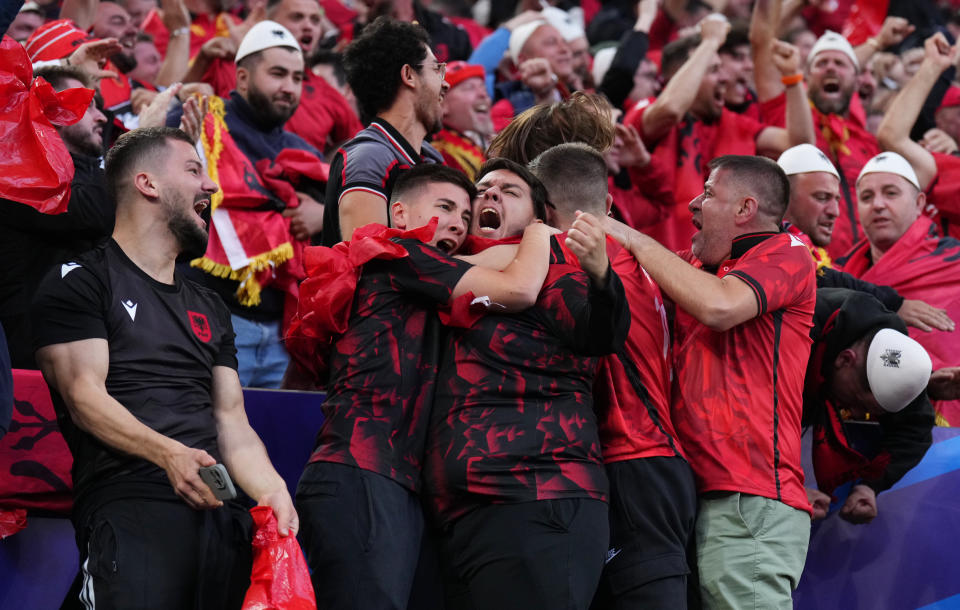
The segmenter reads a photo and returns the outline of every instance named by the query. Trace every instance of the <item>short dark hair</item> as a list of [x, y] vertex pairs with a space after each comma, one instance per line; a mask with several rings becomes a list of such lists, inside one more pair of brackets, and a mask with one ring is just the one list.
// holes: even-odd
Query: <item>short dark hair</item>
[[512, 160], [500, 157], [487, 160], [479, 169], [475, 177], [477, 183], [488, 173], [499, 170], [510, 171], [522, 179], [530, 188], [535, 217], [542, 221], [546, 221], [546, 210], [549, 200], [546, 188], [538, 178], [524, 166]]
[[710, 171], [723, 170], [730, 173], [739, 186], [757, 199], [760, 212], [771, 218], [779, 225], [788, 206], [790, 194], [790, 183], [782, 168], [772, 160], [759, 156], [737, 155], [725, 155], [713, 159], [707, 164]]
[[394, 104], [400, 85], [401, 71], [404, 65], [409, 65], [420, 71], [427, 55], [426, 50], [430, 45], [429, 35], [422, 26], [395, 20], [382, 16], [364, 28], [360, 36], [348, 45], [344, 54], [344, 66], [348, 81], [355, 95], [363, 119], [368, 121]]
[[718, 49], [718, 53], [732, 55], [737, 47], [746, 46], [750, 46], [749, 33], [749, 24], [741, 20], [738, 20], [731, 23], [731, 27], [722, 46]]
[[615, 126], [612, 120], [612, 107], [603, 95], [577, 92], [568, 99], [558, 103], [537, 105], [525, 111], [516, 117], [492, 140], [487, 152], [489, 157], [503, 157], [525, 165], [545, 151], [557, 145], [570, 142], [582, 142], [599, 151], [606, 151], [615, 141]]
[[582, 142], [560, 144], [542, 153], [529, 164], [529, 168], [543, 183], [548, 192], [550, 200], [560, 214], [571, 218], [577, 209], [601, 216], [606, 214], [606, 197], [608, 193], [608, 173], [604, 157], [593, 148]]
[[688, 59], [693, 50], [701, 43], [701, 38], [698, 34], [674, 40], [669, 43], [663, 48], [661, 58], [661, 74], [664, 83], [669, 81], [672, 77]]
[[55, 90], [60, 91], [69, 88], [67, 81], [72, 79], [78, 81], [86, 88], [94, 88], [92, 80], [89, 74], [84, 70], [76, 66], [50, 65], [39, 68], [35, 71], [34, 76], [42, 78], [52, 85]]
[[310, 68], [319, 65], [328, 65], [332, 67], [333, 71], [333, 75], [337, 82], [341, 87], [347, 83], [346, 74], [343, 64], [343, 58], [341, 53], [328, 49], [318, 49], [314, 55], [310, 58]]
[[120, 202], [119, 194], [129, 172], [142, 160], [146, 158], [161, 160], [168, 141], [172, 139], [184, 141], [194, 147], [195, 143], [186, 133], [179, 129], [168, 127], [149, 127], [135, 129], [120, 136], [107, 153], [105, 161], [105, 172], [108, 189], [114, 200]]
[[422, 163], [414, 166], [400, 175], [393, 187], [391, 194], [390, 203], [401, 200], [427, 184], [436, 183], [448, 183], [459, 187], [466, 191], [471, 201], [476, 197], [477, 190], [475, 186], [463, 172], [454, 169], [440, 164], [430, 163]]

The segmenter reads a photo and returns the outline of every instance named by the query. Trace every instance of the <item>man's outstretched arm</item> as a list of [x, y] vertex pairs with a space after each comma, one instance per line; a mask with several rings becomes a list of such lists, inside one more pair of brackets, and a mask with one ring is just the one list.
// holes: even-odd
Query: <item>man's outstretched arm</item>
[[666, 295], [701, 323], [716, 331], [725, 331], [757, 316], [759, 312], [754, 292], [745, 281], [733, 276], [721, 278], [696, 268], [648, 236], [608, 217], [604, 221], [607, 232], [629, 250]]

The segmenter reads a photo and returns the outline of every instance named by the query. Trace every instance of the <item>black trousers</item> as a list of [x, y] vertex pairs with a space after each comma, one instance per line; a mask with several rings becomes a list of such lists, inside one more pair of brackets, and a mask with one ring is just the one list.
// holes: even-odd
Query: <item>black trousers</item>
[[608, 540], [607, 503], [598, 500], [575, 498], [488, 506], [475, 509], [448, 526], [441, 535], [441, 563], [445, 572], [446, 610], [586, 610], [593, 596], [601, 573]]
[[196, 511], [177, 498], [165, 500], [126, 497], [99, 504], [93, 509], [86, 512], [75, 522], [82, 578], [80, 600], [86, 608], [134, 610], [141, 609], [182, 609], [215, 610], [240, 608], [248, 587], [251, 571], [251, 542], [252, 522], [244, 507], [231, 502], [216, 510]]
[[688, 463], [680, 457], [654, 457], [610, 463], [606, 466], [610, 485], [610, 544], [600, 586], [591, 610], [663, 609], [670, 610], [687, 608], [687, 577], [689, 573], [687, 550], [692, 542], [697, 508], [697, 498], [693, 475]]
[[353, 609], [401, 610], [407, 607], [418, 561], [423, 530], [423, 513], [417, 496], [393, 480], [373, 472], [337, 463], [317, 462], [307, 466], [299, 482], [296, 494], [296, 506], [301, 521], [300, 540], [306, 555], [319, 608], [326, 610]]

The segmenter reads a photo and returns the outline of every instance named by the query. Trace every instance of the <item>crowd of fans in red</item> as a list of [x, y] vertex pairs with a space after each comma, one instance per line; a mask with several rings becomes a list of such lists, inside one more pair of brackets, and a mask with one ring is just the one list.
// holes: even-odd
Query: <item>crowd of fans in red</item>
[[[855, 523], [877, 515], [877, 497], [923, 457], [932, 426], [960, 422], [960, 344], [952, 335], [960, 310], [960, 89], [954, 78], [960, 54], [960, 3], [944, 0], [651, 0], [513, 1], [491, 0], [251, 0], [234, 4], [213, 0], [32, 0], [0, 13], [5, 32], [0, 49], [0, 95], [23, 102], [0, 108], [1, 155], [0, 315], [13, 369], [62, 366], [45, 348], [57, 343], [32, 304], [46, 272], [60, 264], [61, 280], [73, 271], [69, 260], [113, 233], [120, 251], [122, 177], [106, 174], [100, 160], [112, 146], [168, 125], [186, 132], [176, 153], [194, 160], [183, 144], [194, 142], [204, 174], [194, 207], [210, 234], [198, 252], [181, 246], [177, 269], [218, 294], [227, 308], [189, 314], [194, 336], [211, 341], [210, 318], [233, 325], [239, 383], [246, 387], [329, 389], [326, 424], [297, 494], [307, 548], [318, 597], [361, 571], [416, 560], [423, 528], [418, 495], [433, 496], [442, 557], [457, 559], [444, 577], [448, 605], [503, 607], [500, 596], [479, 592], [516, 575], [508, 568], [477, 576], [499, 547], [470, 546], [489, 532], [509, 543], [516, 523], [551, 521], [557, 528], [599, 539], [608, 565], [635, 540], [611, 513], [609, 530], [576, 529], [609, 491], [620, 515], [652, 515], [664, 508], [629, 496], [643, 479], [677, 512], [645, 524], [653, 532], [672, 518], [691, 537], [657, 555], [628, 552], [600, 578], [571, 579], [570, 607], [670, 600], [719, 608], [739, 596], [736, 583], [709, 588], [724, 560], [696, 526], [703, 597], [686, 594], [697, 493], [701, 518], [715, 524], [731, 512], [727, 490], [743, 491], [743, 522], [779, 509], [780, 542], [805, 538], [811, 516], [823, 517], [837, 488], [853, 484], [840, 512]], [[436, 385], [409, 386], [428, 363], [402, 358], [404, 341], [430, 335], [430, 323], [392, 303], [389, 317], [373, 304], [405, 291], [441, 304], [470, 294], [501, 295], [510, 312], [549, 302], [556, 317], [490, 316], [446, 345], [451, 369], [436, 361]], [[842, 349], [872, 327], [856, 320], [910, 335], [935, 372], [928, 389], [891, 399], [862, 366], [839, 384]], [[401, 545], [370, 544], [387, 558], [335, 565], [316, 558], [341, 552], [333, 544], [344, 507], [323, 505], [330, 487], [378, 497], [369, 511], [417, 514]], [[539, 449], [490, 436], [478, 396], [517, 396], [569, 382], [570, 412], [538, 420]], [[711, 261], [703, 202], [728, 188], [733, 175], [756, 191], [758, 201], [790, 199], [773, 224], [745, 220], [728, 258]], [[645, 241], [682, 254], [691, 265], [738, 279], [754, 313], [729, 325], [699, 303], [730, 288], [704, 284], [704, 298], [683, 283], [688, 267]], [[414, 200], [407, 171], [433, 188], [456, 188], [433, 236], [420, 235], [395, 186]], [[768, 366], [752, 346], [774, 344], [772, 421], [731, 408], [733, 422], [710, 420], [726, 403], [753, 404], [752, 368]], [[374, 428], [344, 405], [365, 392], [372, 413], [409, 403], [409, 455], [396, 448], [395, 430]], [[516, 267], [494, 280], [445, 255], [484, 252], [488, 240], [513, 241]], [[778, 427], [802, 403], [804, 424], [813, 426], [819, 491], [804, 488], [797, 438]], [[457, 499], [453, 451], [466, 488], [497, 488], [493, 505], [551, 502], [548, 513], [512, 514]], [[563, 476], [537, 474], [506, 493], [525, 461], [496, 462], [494, 445], [529, 457], [540, 451]], [[880, 453], [863, 452], [843, 433], [844, 422], [874, 417], [884, 427]], [[619, 414], [584, 423], [576, 415], [594, 393]], [[438, 423], [417, 405], [432, 393], [459, 415]], [[605, 231], [623, 246], [606, 245], [612, 267], [594, 263], [593, 234]], [[566, 204], [597, 183], [609, 195], [604, 206]], [[568, 233], [567, 242], [525, 228], [534, 216]], [[542, 290], [523, 306], [508, 304], [528, 276]], [[385, 77], [381, 68], [412, 50], [424, 59]], [[463, 302], [442, 320], [451, 327], [475, 324]], [[808, 413], [808, 398], [824, 387], [836, 407]], [[376, 364], [390, 375], [354, 385], [358, 369]], [[388, 599], [340, 591], [331, 608], [350, 598], [378, 607]], [[301, 341], [320, 326], [330, 331], [324, 352]], [[794, 588], [802, 567], [783, 553], [781, 571]], [[533, 216], [519, 218], [503, 198], [527, 201]], [[573, 356], [551, 342], [550, 335], [576, 337]], [[748, 430], [719, 457], [720, 434]], [[514, 364], [495, 383], [475, 370]], [[586, 425], [588, 441], [550, 444]], [[441, 164], [463, 173], [460, 178], [416, 168]], [[381, 584], [392, 595], [410, 595], [407, 582]], [[550, 267], [532, 264], [537, 247], [550, 252]], [[769, 481], [744, 484], [744, 475], [770, 470]], [[573, 141], [594, 147], [553, 152], [553, 146]], [[121, 144], [106, 168], [126, 167]], [[362, 268], [345, 289], [340, 284], [344, 269]], [[470, 195], [462, 218], [453, 220], [460, 195]], [[278, 517], [293, 506], [271, 494]], [[326, 388], [313, 363], [334, 371]], [[88, 508], [95, 477], [81, 480]], [[557, 575], [533, 573], [530, 580], [549, 584]], [[542, 339], [510, 347], [524, 332]], [[314, 311], [328, 308], [332, 319], [317, 323]], [[772, 585], [756, 599], [781, 599]], [[746, 501], [775, 498], [776, 509]], [[646, 412], [642, 426], [623, 413]], [[375, 356], [357, 363], [362, 344]], [[798, 375], [778, 380], [778, 365]], [[730, 558], [728, 572], [746, 569]], [[214, 368], [232, 359], [217, 353]], [[123, 303], [133, 321], [137, 304]]]

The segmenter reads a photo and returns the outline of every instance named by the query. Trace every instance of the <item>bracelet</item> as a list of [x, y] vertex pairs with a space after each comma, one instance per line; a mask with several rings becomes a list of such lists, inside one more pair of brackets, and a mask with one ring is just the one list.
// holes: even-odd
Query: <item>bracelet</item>
[[783, 76], [781, 79], [782, 84], [788, 87], [796, 85], [802, 82], [805, 76], [801, 73], [797, 73], [792, 75], [787, 76]]
[[185, 27], [178, 28], [170, 32], [170, 37], [176, 37], [184, 35], [189, 33], [191, 29], [187, 26], [183, 26]]

